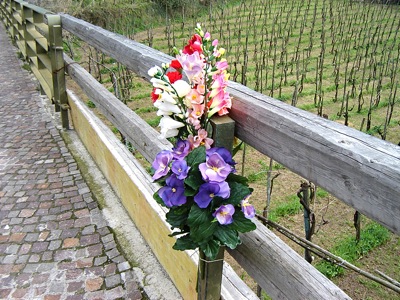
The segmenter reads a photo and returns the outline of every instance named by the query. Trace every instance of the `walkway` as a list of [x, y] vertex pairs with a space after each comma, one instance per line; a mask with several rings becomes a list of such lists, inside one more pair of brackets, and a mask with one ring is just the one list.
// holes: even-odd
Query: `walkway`
[[49, 115], [45, 113], [36, 85], [26, 71], [21, 68], [20, 62], [16, 56], [16, 49], [11, 45], [2, 23], [0, 21], [0, 299], [69, 299], [142, 299], [132, 268], [119, 250], [113, 234], [103, 217], [99, 208], [65, 144]]

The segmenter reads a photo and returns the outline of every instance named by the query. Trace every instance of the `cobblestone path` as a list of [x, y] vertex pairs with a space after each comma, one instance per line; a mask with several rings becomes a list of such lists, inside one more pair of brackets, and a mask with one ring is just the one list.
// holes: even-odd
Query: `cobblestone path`
[[27, 72], [22, 70], [14, 48], [5, 32], [4, 26], [0, 22], [0, 299], [139, 299], [143, 299], [129, 263], [120, 252], [113, 235], [102, 216], [101, 212], [88, 187], [84, 181], [75, 161], [65, 145], [50, 116], [45, 113], [36, 86]]

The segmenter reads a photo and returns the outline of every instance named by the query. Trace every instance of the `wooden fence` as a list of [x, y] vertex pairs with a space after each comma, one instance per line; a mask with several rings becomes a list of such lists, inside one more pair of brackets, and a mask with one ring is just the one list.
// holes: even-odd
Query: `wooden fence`
[[2, 0], [0, 5], [3, 21], [20, 50], [21, 54], [29, 64], [31, 70], [39, 81], [42, 92], [55, 104], [56, 111], [60, 111], [62, 126], [67, 129], [69, 124], [68, 119], [68, 108], [65, 87], [63, 52], [63, 45], [61, 23], [60, 16], [44, 9], [20, 0]]
[[[400, 148], [394, 145], [290, 106], [231, 81], [229, 91], [235, 100], [230, 115], [236, 122], [236, 135], [246, 143], [320, 186], [349, 205], [398, 234], [400, 233]], [[157, 188], [145, 170], [104, 125], [82, 104], [74, 93], [68, 91], [70, 110], [74, 127], [128, 211], [152, 249], [185, 299], [195, 299], [196, 267], [197, 255], [191, 251], [181, 252], [172, 250], [173, 238], [168, 238], [169, 228], [164, 220], [165, 212], [152, 198], [152, 194]], [[269, 230], [256, 221], [257, 231], [241, 235], [243, 244], [229, 252], [273, 299], [350, 299], [347, 295], [327, 279]], [[79, 64], [64, 56], [68, 73], [103, 113], [147, 160], [151, 161], [160, 150], [171, 147], [168, 141], [159, 139], [157, 132], [87, 73]], [[62, 28], [123, 64], [143, 78], [148, 78], [147, 71], [150, 67], [170, 61], [171, 57], [146, 46], [68, 15], [61, 14]], [[229, 265], [225, 264], [222, 291], [223, 299], [257, 299], [233, 272]], [[22, 2], [2, 0], [1, 5], [6, 6], [11, 2]], [[2, 8], [3, 15], [10, 11]]]

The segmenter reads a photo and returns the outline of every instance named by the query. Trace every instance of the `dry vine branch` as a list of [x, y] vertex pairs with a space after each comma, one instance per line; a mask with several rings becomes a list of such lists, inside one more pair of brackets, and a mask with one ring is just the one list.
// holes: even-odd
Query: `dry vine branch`
[[256, 217], [263, 223], [274, 228], [282, 234], [297, 244], [306, 249], [325, 260], [329, 262], [345, 268], [350, 269], [365, 277], [366, 277], [396, 292], [400, 294], [400, 287], [388, 281], [375, 276], [370, 273], [363, 270], [357, 267], [338, 256], [303, 238], [302, 238], [286, 228], [257, 214]]

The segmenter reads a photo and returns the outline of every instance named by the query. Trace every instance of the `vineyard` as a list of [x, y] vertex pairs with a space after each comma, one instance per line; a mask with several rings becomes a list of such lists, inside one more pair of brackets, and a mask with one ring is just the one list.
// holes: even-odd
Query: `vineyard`
[[[175, 10], [174, 15], [165, 15], [165, 26], [149, 25], [147, 30], [139, 33], [121, 32], [136, 40], [171, 55], [174, 47], [180, 48], [185, 45], [198, 21], [226, 50], [226, 56], [230, 66], [231, 79], [272, 97], [325, 118], [345, 124], [396, 144], [400, 143], [400, 6], [344, 0], [307, 0], [303, 1], [248, 0], [244, 1], [210, 1], [200, 14], [197, 6], [188, 5]], [[333, 252], [359, 267], [373, 273], [377, 270], [399, 281], [399, 259], [400, 239], [387, 230], [364, 217], [360, 218], [362, 226], [358, 232], [354, 229], [355, 211], [313, 184], [288, 170], [284, 166], [261, 155], [250, 147], [243, 146], [235, 158], [239, 169], [247, 176], [255, 190], [252, 199], [260, 215], [267, 208], [268, 218], [285, 226], [300, 236], [304, 236], [303, 208], [298, 198], [304, 182], [308, 184], [312, 195], [310, 206], [316, 218], [313, 242]], [[159, 120], [149, 98], [150, 85], [133, 75], [120, 64], [78, 41], [68, 41], [67, 51], [76, 59], [87, 64], [89, 71], [103, 83], [131, 108], [156, 128]], [[354, 299], [398, 299], [398, 294], [353, 272], [325, 263], [316, 256], [311, 263], [329, 277]], [[237, 269], [245, 281], [255, 289], [255, 285], [245, 272]], [[304, 249], [282, 236], [298, 253], [304, 253]], [[355, 242], [357, 234], [361, 242]]]
[[200, 22], [227, 50], [227, 59], [230, 64], [231, 80], [244, 84], [255, 90], [332, 120], [339, 120], [344, 124], [391, 141], [396, 144], [400, 142], [400, 128], [399, 121], [400, 113], [398, 91], [400, 84], [399, 70], [400, 44], [400, 9], [398, 5], [368, 4], [362, 1], [334, 0], [278, 1], [263, 0], [247, 0], [227, 7], [225, 1], [210, 5], [208, 14], [190, 20], [186, 15], [196, 15], [197, 12], [183, 11], [180, 22], [169, 19], [164, 30], [149, 30], [143, 40], [138, 35], [136, 39], [164, 52], [172, 53], [173, 46], [180, 47], [185, 44], [196, 22]]

